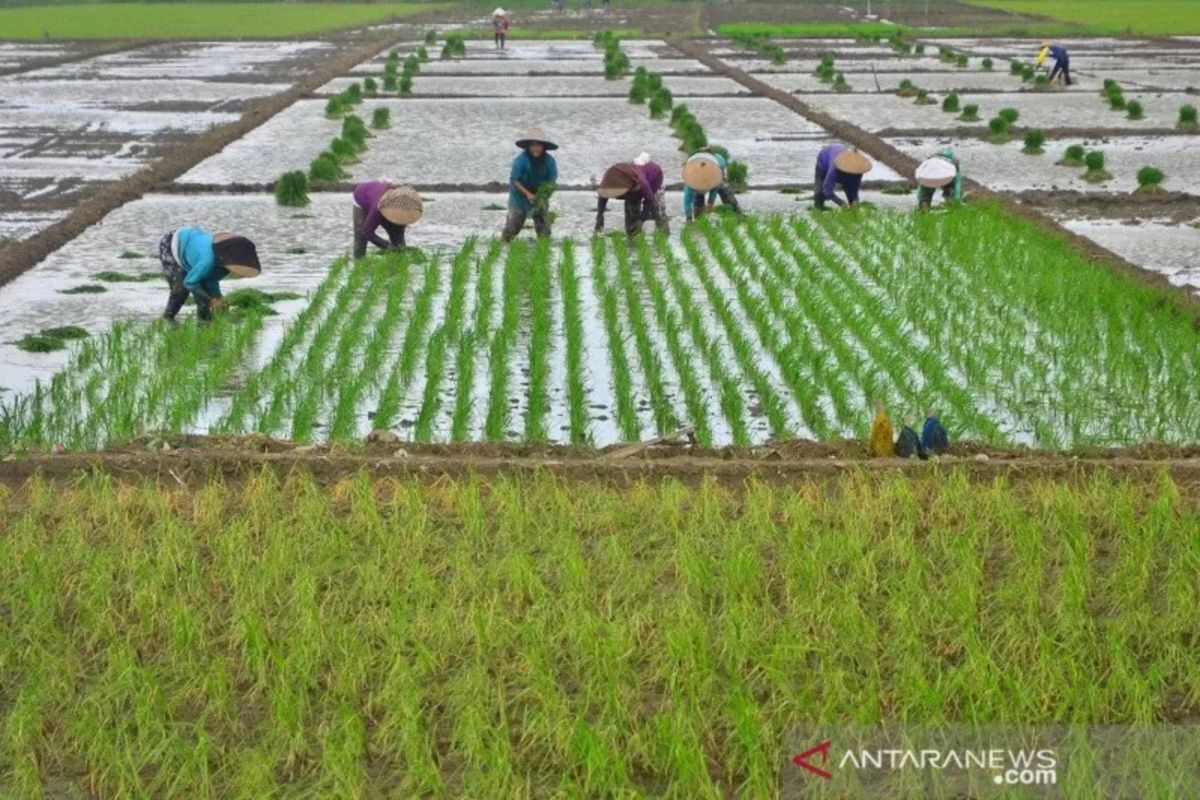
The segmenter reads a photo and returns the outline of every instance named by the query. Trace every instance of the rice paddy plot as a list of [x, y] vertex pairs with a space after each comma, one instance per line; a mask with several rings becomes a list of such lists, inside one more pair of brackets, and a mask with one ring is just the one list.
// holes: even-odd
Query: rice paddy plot
[[[76, 359], [46, 387], [14, 403], [0, 418], [0, 442], [87, 447], [138, 428], [266, 433], [306, 441], [353, 441], [380, 427], [417, 441], [540, 440], [606, 443], [671, 434], [687, 426], [703, 444], [752, 443], [775, 437], [865, 438], [874, 399], [882, 399], [897, 417], [935, 409], [956, 437], [1047, 448], [1200, 439], [1200, 415], [1188, 391], [1200, 378], [1192, 321], [1155, 289], [1096, 266], [1057, 240], [993, 208], [976, 206], [927, 216], [866, 210], [790, 217], [705, 217], [678, 239], [616, 235], [577, 242], [468, 240], [462, 248], [431, 257], [415, 251], [337, 263], [260, 367], [233, 369], [246, 358], [252, 320], [242, 324], [213, 361], [198, 343], [167, 367], [192, 371], [168, 404], [144, 399], [156, 389], [129, 378], [118, 390], [101, 390], [108, 382], [167, 359], [159, 336], [118, 329], [88, 341]], [[214, 425], [204, 401], [219, 395], [228, 406]], [[110, 392], [128, 403], [100, 402]]]

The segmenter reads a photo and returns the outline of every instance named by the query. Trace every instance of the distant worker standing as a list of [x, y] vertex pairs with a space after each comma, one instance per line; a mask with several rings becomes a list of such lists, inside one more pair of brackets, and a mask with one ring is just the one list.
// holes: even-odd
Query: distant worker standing
[[736, 213], [740, 214], [741, 210], [735, 193], [728, 181], [728, 162], [724, 155], [706, 148], [702, 148], [690, 156], [683, 166], [683, 201], [685, 216], [689, 222], [705, 213], [712, 212], [718, 197]]
[[[353, 254], [355, 258], [365, 257], [368, 242], [385, 251], [404, 248], [406, 227], [418, 221], [423, 213], [423, 204], [419, 193], [410, 186], [394, 186], [391, 180], [386, 178], [357, 184], [353, 191]], [[387, 242], [376, 233], [381, 226], [387, 234]]]
[[930, 210], [936, 190], [940, 188], [945, 202], [962, 202], [962, 179], [961, 166], [952, 148], [946, 148], [920, 164], [916, 170], [915, 177], [919, 185], [918, 194], [918, 206], [920, 210]]
[[648, 219], [654, 219], [657, 231], [666, 234], [670, 233], [663, 197], [664, 174], [660, 165], [651, 160], [648, 154], [642, 153], [632, 162], [615, 164], [606, 170], [597, 190], [598, 197], [595, 233], [600, 235], [604, 229], [604, 216], [610, 199], [624, 200], [625, 232], [632, 238], [642, 231], [643, 225]]
[[509, 242], [520, 233], [528, 216], [532, 214], [536, 233], [539, 238], [548, 238], [551, 234], [551, 225], [549, 215], [549, 194], [553, 192], [558, 175], [556, 162], [549, 152], [558, 148], [541, 128], [534, 128], [515, 144], [523, 151], [513, 159], [509, 182], [508, 214], [502, 236], [503, 242]]
[[507, 13], [502, 7], [497, 7], [493, 13], [494, 46], [502, 50], [506, 49], [506, 41], [507, 33], [510, 23]]
[[[814, 206], [819, 209], [823, 209], [827, 200], [840, 207], [857, 208], [859, 201], [859, 190], [863, 177], [872, 167], [872, 162], [864, 155], [856, 149], [838, 143], [824, 147], [819, 153], [816, 162], [814, 178]], [[836, 194], [836, 188], [839, 184], [846, 195], [846, 201], [842, 201]]]
[[218, 311], [224, 304], [219, 282], [231, 274], [240, 277], [255, 277], [262, 271], [254, 243], [247, 238], [224, 232], [212, 235], [197, 227], [185, 226], [164, 235], [160, 241], [159, 254], [162, 270], [168, 282], [170, 291], [164, 318], [172, 323], [190, 294], [195, 298], [198, 318], [203, 321], [211, 320], [214, 311]]
[[1035, 62], [1036, 67], [1040, 67], [1048, 56], [1055, 58], [1055, 63], [1049, 74], [1049, 78], [1052, 83], [1060, 74], [1066, 86], [1072, 85], [1069, 68], [1069, 56], [1066, 48], [1049, 40], [1045, 40]]

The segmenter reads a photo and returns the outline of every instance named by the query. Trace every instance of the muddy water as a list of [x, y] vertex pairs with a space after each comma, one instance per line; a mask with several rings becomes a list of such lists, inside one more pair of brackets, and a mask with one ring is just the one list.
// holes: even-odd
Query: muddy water
[[1131, 262], [1150, 270], [1166, 275], [1173, 284], [1197, 289], [1200, 295], [1200, 230], [1192, 226], [1163, 224], [1147, 222], [1132, 225], [1127, 221], [1065, 220], [1064, 224], [1069, 230], [1087, 237]]
[[31, 74], [44, 78], [133, 78], [222, 79], [237, 78], [257, 81], [267, 77], [296, 79], [311, 70], [312, 58], [333, 51], [334, 43], [321, 41], [298, 41], [264, 42], [242, 42], [171, 42], [101, 56], [83, 61], [40, 70]]

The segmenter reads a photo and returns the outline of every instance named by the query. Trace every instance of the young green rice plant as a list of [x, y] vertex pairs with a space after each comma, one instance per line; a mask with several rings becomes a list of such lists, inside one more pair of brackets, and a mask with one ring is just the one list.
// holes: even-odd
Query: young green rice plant
[[672, 107], [673, 103], [673, 97], [670, 91], [665, 88], [660, 88], [651, 96], [649, 106], [649, 114], [652, 119], [660, 119], [666, 116]]
[[90, 335], [86, 330], [78, 326], [63, 326], [43, 330], [37, 333], [26, 335], [16, 342], [16, 346], [23, 351], [37, 353], [48, 352], [65, 349], [69, 341], [86, 338]]
[[629, 93], [629, 101], [633, 104], [645, 104], [649, 92], [648, 81], [648, 73], [645, 67], [638, 67], [631, 82]]
[[1144, 118], [1144, 109], [1141, 103], [1135, 100], [1131, 100], [1126, 103], [1125, 109], [1127, 118], [1131, 120], [1140, 120]]
[[967, 104], [963, 106], [963, 112], [958, 119], [962, 121], [966, 121], [971, 122], [980, 120], [979, 113], [979, 108], [977, 104]]
[[441, 55], [442, 60], [458, 57], [465, 57], [466, 53], [465, 37], [459, 33], [450, 33], [445, 38], [445, 43]]
[[1039, 129], [1031, 129], [1026, 132], [1024, 139], [1023, 153], [1031, 155], [1041, 155], [1044, 151], [1044, 146], [1046, 138], [1045, 133]]
[[1200, 130], [1200, 123], [1198, 123], [1198, 117], [1196, 107], [1190, 104], [1185, 104], [1179, 108], [1177, 125], [1177, 129], [1192, 131]]
[[949, 113], [960, 113], [960, 97], [955, 93], [950, 93], [943, 99], [942, 106], [942, 111]]
[[415, 53], [407, 57], [404, 62], [402, 72], [406, 72], [415, 75], [420, 72], [420, 59]]
[[727, 177], [730, 184], [738, 191], [744, 191], [748, 185], [748, 166], [744, 163], [739, 161], [727, 159]]
[[303, 171], [292, 171], [283, 174], [274, 184], [274, 193], [277, 204], [284, 206], [297, 207], [305, 206], [309, 203], [308, 190], [308, 177]]
[[1162, 191], [1161, 184], [1165, 177], [1164, 172], [1160, 169], [1150, 166], [1146, 166], [1139, 169], [1137, 176], [1137, 180], [1139, 187], [1138, 191], [1145, 193], [1156, 193]]
[[371, 128], [378, 130], [390, 128], [390, 110], [386, 107], [378, 107], [373, 110], [372, 115]]
[[102, 271], [91, 275], [95, 280], [112, 283], [125, 283], [155, 281], [162, 281], [162, 275], [160, 272], [150, 271], [128, 272]]
[[435, 44], [438, 38], [437, 30], [431, 29], [426, 31], [423, 40], [425, 45], [431, 45]]
[[919, 90], [911, 79], [905, 78], [900, 81], [897, 93], [898, 96], [907, 98], [916, 96]]
[[468, 280], [474, 257], [475, 243], [473, 239], [467, 241], [456, 254], [451, 266], [451, 278], [449, 296], [442, 324], [430, 339], [426, 360], [426, 380], [421, 403], [414, 426], [414, 440], [419, 441], [430, 441], [433, 437], [433, 423], [441, 403], [441, 392], [447, 359], [452, 349], [458, 346], [464, 334], [465, 308]]
[[474, 313], [469, 328], [465, 329], [459, 340], [457, 353], [455, 358], [457, 387], [451, 421], [451, 441], [464, 441], [469, 440], [474, 406], [476, 365], [478, 360], [477, 353], [484, 351], [490, 335], [490, 315], [492, 307], [494, 269], [504, 249], [499, 241], [494, 239], [476, 269]]
[[341, 116], [349, 111], [349, 107], [343, 97], [337, 95], [328, 100], [325, 107], [325, 115], [330, 118], [335, 118]]
[[1122, 91], [1119, 88], [1108, 93], [1107, 98], [1109, 106], [1112, 110], [1125, 110], [1127, 102], [1123, 95]]
[[944, 63], [953, 63], [956, 58], [956, 52], [952, 47], [944, 46], [939, 46], [939, 60]]
[[989, 122], [989, 141], [995, 144], [1002, 144], [1010, 141], [1011, 137], [1010, 123], [1002, 117], [998, 116], [993, 118]]
[[386, 74], [385, 73], [382, 86], [384, 91], [392, 92], [397, 91], [399, 87], [398, 82], [398, 76], [394, 73]]
[[1021, 75], [1024, 69], [1024, 65], [1018, 60], [1010, 60], [1010, 74], [1015, 75]]
[[964, 54], [958, 54], [955, 58], [955, 63], [956, 67], [960, 68], [964, 68], [968, 67], [969, 63], [969, 59], [968, 55]]
[[647, 78], [647, 87], [649, 92], [652, 93], [664, 89], [663, 78], [661, 74], [650, 72]]
[[424, 63], [429, 61], [430, 57], [428, 51], [425, 46], [420, 46], [417, 51], [417, 57], [420, 62]]
[[370, 135], [363, 120], [356, 115], [349, 115], [343, 119], [341, 138], [353, 146], [357, 153], [364, 152], [367, 148], [367, 139]]
[[832, 63], [822, 63], [817, 67], [816, 74], [822, 83], [830, 83], [834, 80], [834, 76], [836, 73], [836, 69]]
[[1085, 149], [1083, 145], [1079, 144], [1074, 144], [1067, 147], [1062, 158], [1056, 163], [1061, 166], [1074, 167], [1080, 167], [1084, 166]]
[[357, 163], [358, 148], [352, 143], [341, 137], [335, 137], [330, 143], [329, 152], [336, 158], [338, 163], [343, 165]]
[[914, 103], [918, 105], [932, 105], [937, 103], [936, 99], [929, 96], [928, 92], [923, 89], [918, 90]]
[[489, 394], [484, 425], [484, 438], [490, 441], [501, 441], [510, 437], [509, 424], [512, 412], [510, 392], [511, 373], [510, 364], [512, 352], [516, 342], [520, 321], [520, 310], [528, 285], [527, 269], [530, 259], [531, 244], [520, 239], [509, 244], [502, 279], [502, 307], [500, 323], [489, 346]]
[[986, 57], [981, 60], [981, 66], [982, 70], [987, 71], [992, 71], [994, 68], [994, 63], [992, 59]]
[[398, 90], [401, 95], [408, 96], [412, 94], [413, 74], [405, 72], [407, 73], [402, 74], [399, 80]]
[[311, 163], [309, 169], [309, 179], [314, 182], [331, 182], [343, 179], [347, 175], [338, 157], [331, 152], [325, 151], [318, 155]]
[[98, 284], [89, 284], [85, 283], [66, 289], [59, 289], [58, 293], [67, 295], [84, 294], [96, 294], [108, 291], [106, 287]]
[[923, 55], [925, 51], [925, 45], [920, 43], [919, 43], [912, 47], [913, 53], [917, 55]]
[[562, 302], [566, 368], [566, 391], [569, 413], [570, 441], [575, 444], [584, 444], [592, 441], [587, 412], [587, 396], [584, 380], [584, 331], [582, 319], [580, 287], [573, 242], [568, 238], [562, 242], [558, 266], [558, 276]]
[[1033, 86], [1034, 91], [1047, 91], [1051, 90], [1052, 86], [1048, 75], [1039, 74], [1034, 77]]
[[404, 394], [412, 382], [420, 361], [423, 346], [427, 346], [426, 336], [432, 316], [434, 299], [441, 285], [442, 271], [440, 263], [436, 262], [422, 268], [424, 282], [413, 301], [411, 315], [405, 328], [399, 349], [379, 395], [372, 425], [376, 428], [390, 429], [395, 426]]
[[1020, 74], [1023, 82], [1030, 82], [1034, 81], [1038, 73], [1032, 65], [1023, 66]]
[[834, 76], [832, 88], [836, 92], [842, 93], [850, 91], [852, 87], [848, 84], [844, 75], [842, 72], [837, 72]]
[[609, 280], [604, 267], [608, 240], [602, 237], [593, 237], [591, 250], [592, 264], [592, 281], [600, 304], [612, 373], [615, 402], [615, 416], [619, 434], [623, 441], [631, 442], [641, 439], [641, 427], [634, 407], [631, 380], [631, 369], [625, 347], [626, 337], [623, 332], [620, 320], [620, 308], [619, 295]]
[[549, 375], [549, 355], [551, 347], [552, 325], [551, 305], [552, 291], [551, 247], [549, 239], [539, 239], [528, 267], [528, 275], [530, 320], [528, 404], [526, 410], [524, 436], [527, 441], [543, 441], [547, 439], [546, 421], [550, 400], [548, 391]]
[[378, 82], [372, 77], [366, 77], [363, 81], [363, 91], [365, 95], [372, 96], [376, 95], [378, 92]]
[[1105, 157], [1103, 151], [1094, 150], [1087, 153], [1084, 158], [1084, 164], [1086, 168], [1084, 179], [1090, 182], [1103, 182], [1109, 180], [1113, 176], [1105, 170]]
[[997, 116], [1007, 122], [1010, 126], [1016, 123], [1019, 118], [1019, 111], [1014, 108], [1003, 108], [998, 112]]
[[346, 103], [351, 106], [360, 104], [363, 99], [362, 85], [358, 82], [354, 82], [347, 87], [341, 94]]

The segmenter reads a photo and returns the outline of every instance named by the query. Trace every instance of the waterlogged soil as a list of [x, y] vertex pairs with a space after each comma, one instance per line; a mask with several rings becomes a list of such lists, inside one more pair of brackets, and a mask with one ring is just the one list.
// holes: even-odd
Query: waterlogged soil
[[1108, 220], [1078, 220], [1066, 219], [1061, 222], [1070, 230], [1088, 238], [1139, 266], [1166, 275], [1172, 284], [1197, 290], [1200, 295], [1200, 229], [1192, 225], [1180, 225], [1150, 221]]
[[[419, 75], [413, 82], [412, 95], [416, 97], [473, 97], [480, 98], [519, 97], [542, 98], [551, 96], [574, 97], [627, 97], [630, 86], [628, 79], [608, 80], [598, 75], [562, 75], [543, 80], [525, 79], [493, 75], [456, 77], [429, 75]], [[720, 76], [707, 77], [686, 75], [671, 76], [669, 87], [676, 97], [750, 94], [736, 82]], [[356, 76], [335, 79], [320, 90], [322, 94], [338, 93], [362, 79]], [[385, 96], [396, 93], [380, 93]]]
[[294, 82], [312, 71], [315, 62], [333, 53], [338, 45], [331, 41], [313, 40], [308, 41], [258, 42], [172, 42], [150, 45], [38, 71], [34, 75], [40, 78], [104, 79], [128, 78], [193, 80], [198, 79], [255, 83]]

